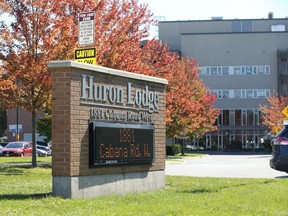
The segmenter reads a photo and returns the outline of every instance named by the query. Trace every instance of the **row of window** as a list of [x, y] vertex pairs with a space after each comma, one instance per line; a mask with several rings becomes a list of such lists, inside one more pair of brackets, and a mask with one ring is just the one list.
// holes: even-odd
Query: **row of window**
[[219, 99], [250, 99], [263, 98], [270, 97], [271, 95], [270, 89], [233, 89], [217, 90], [213, 89], [215, 90], [209, 90]]
[[[231, 32], [253, 32], [253, 24], [252, 20], [233, 20], [231, 23]], [[285, 31], [285, 24], [274, 24], [276, 25], [271, 25], [271, 30], [272, 32], [276, 32], [280, 31], [281, 32]]]
[[260, 125], [261, 123], [261, 114], [259, 110], [260, 109], [231, 109], [227, 110], [221, 110], [219, 117], [218, 115], [217, 124], [219, 126], [251, 126]]
[[253, 66], [206, 66], [200, 67], [200, 75], [206, 76], [215, 75], [269, 75], [270, 73], [270, 66], [268, 65], [257, 65]]

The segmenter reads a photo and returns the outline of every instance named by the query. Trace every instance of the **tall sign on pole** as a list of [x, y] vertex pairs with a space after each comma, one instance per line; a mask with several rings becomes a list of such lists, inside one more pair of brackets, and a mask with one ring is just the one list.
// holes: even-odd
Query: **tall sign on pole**
[[79, 18], [78, 34], [78, 42], [79, 46], [85, 46], [94, 45], [94, 31], [95, 25], [94, 21], [95, 17], [95, 12], [84, 12], [79, 14]]
[[[93, 12], [83, 12], [79, 14], [78, 23], [78, 42], [79, 46], [85, 47], [89, 46], [94, 45], [94, 41], [95, 21], [94, 23], [95, 17], [95, 12], [91, 11]], [[90, 64], [96, 65], [96, 49], [97, 48], [94, 47], [90, 48], [85, 48], [77, 49], [75, 50], [74, 59], [75, 61]]]

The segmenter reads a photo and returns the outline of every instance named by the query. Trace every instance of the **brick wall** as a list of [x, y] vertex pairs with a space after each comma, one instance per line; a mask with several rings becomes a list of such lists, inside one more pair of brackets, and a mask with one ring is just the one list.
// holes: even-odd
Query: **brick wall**
[[[52, 140], [53, 144], [52, 171], [53, 176], [83, 176], [144, 171], [153, 171], [164, 170], [165, 166], [165, 141], [166, 137], [165, 130], [165, 80], [145, 76], [106, 68], [78, 63], [70, 61], [51, 62], [49, 67], [52, 71]], [[159, 105], [158, 112], [152, 114], [152, 123], [155, 128], [155, 159], [153, 164], [125, 165], [107, 165], [103, 166], [89, 167], [89, 143], [88, 122], [90, 118], [90, 112], [91, 106], [81, 104], [81, 74], [94, 75], [96, 82], [110, 85], [125, 86], [127, 82], [131, 82], [135, 85], [141, 87], [148, 85], [150, 91], [156, 91], [159, 95]], [[121, 112], [121, 108], [118, 107], [109, 109]]]

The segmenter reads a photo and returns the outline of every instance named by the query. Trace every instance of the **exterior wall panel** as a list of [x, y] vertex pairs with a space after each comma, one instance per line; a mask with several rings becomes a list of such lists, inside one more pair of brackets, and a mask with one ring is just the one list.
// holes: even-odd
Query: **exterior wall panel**
[[[217, 94], [217, 98], [215, 106], [222, 111], [217, 121], [218, 131], [216, 132], [207, 133], [204, 138], [204, 147], [207, 149], [222, 150], [236, 141], [242, 143], [242, 148], [247, 149], [256, 149], [261, 145], [260, 140], [264, 138], [268, 128], [259, 125], [259, 105], [268, 103], [265, 98], [274, 92], [278, 92], [285, 95], [288, 91], [288, 86], [282, 79], [285, 75], [279, 75], [279, 70], [280, 66], [285, 64], [280, 61], [287, 61], [287, 55], [284, 53], [288, 50], [288, 19], [235, 19], [233, 20], [207, 20], [175, 21], [161, 22], [159, 29], [160, 34], [159, 39], [167, 42], [168, 46], [173, 50], [177, 48], [183, 57], [187, 56], [195, 59], [199, 64], [202, 71], [200, 77], [204, 83], [213, 93]], [[180, 47], [175, 31], [172, 38], [169, 31], [179, 25]], [[229, 73], [222, 74], [221, 70], [225, 66], [229, 68]], [[284, 54], [282, 56], [278, 55], [279, 50], [283, 50]], [[235, 116], [237, 110], [237, 126]], [[272, 25], [276, 26], [271, 32]], [[219, 73], [218, 71], [219, 66], [221, 68]], [[172, 40], [177, 38], [177, 42]], [[241, 96], [239, 99], [239, 91]], [[246, 69], [249, 70], [246, 74]]]

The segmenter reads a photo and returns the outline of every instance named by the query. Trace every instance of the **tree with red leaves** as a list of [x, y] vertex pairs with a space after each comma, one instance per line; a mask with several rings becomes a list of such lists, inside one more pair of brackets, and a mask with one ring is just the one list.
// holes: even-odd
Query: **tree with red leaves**
[[262, 114], [263, 124], [267, 126], [271, 131], [274, 134], [279, 132], [282, 127], [283, 122], [286, 117], [285, 116], [282, 112], [284, 109], [288, 104], [288, 98], [283, 96], [279, 96], [275, 94], [270, 97], [267, 98], [269, 105], [260, 105], [260, 110]]
[[[213, 128], [213, 124], [218, 114], [218, 110], [212, 107], [215, 99], [199, 79], [197, 61], [186, 58], [181, 58], [176, 54], [170, 52], [166, 44], [154, 39], [139, 46], [149, 35], [149, 26], [156, 23], [146, 5], [139, 4], [137, 0], [71, 0], [67, 1], [55, 0], [7, 0], [0, 3], [0, 16], [7, 12], [12, 18], [10, 26], [2, 22], [0, 28], [0, 56], [2, 70], [6, 75], [0, 79], [1, 97], [10, 107], [20, 106], [32, 113], [33, 136], [32, 140], [35, 144], [35, 133], [36, 129], [35, 122], [36, 112], [51, 106], [51, 77], [47, 65], [50, 60], [58, 60], [73, 59], [73, 52], [77, 46], [77, 25], [77, 15], [81, 12], [95, 11], [95, 45], [97, 52], [96, 58], [98, 65], [167, 79], [169, 83], [167, 87], [166, 110], [167, 136], [179, 136], [184, 129], [192, 136], [199, 136]], [[36, 157], [32, 156], [32, 166], [36, 166]]]
[[74, 16], [66, 16], [57, 5], [60, 1], [56, 0], [36, 0], [32, 1], [24, 0], [8, 0], [0, 2], [0, 15], [9, 15], [10, 22], [2, 22], [0, 26], [0, 55], [2, 75], [0, 81], [1, 99], [5, 102], [6, 106], [11, 108], [19, 106], [32, 113], [32, 138], [33, 146], [32, 167], [37, 166], [36, 155], [36, 114], [41, 110], [50, 105], [51, 77], [47, 67], [48, 61], [59, 59], [66, 59], [70, 58], [75, 44], [69, 42], [68, 38], [73, 37], [76, 30], [74, 23]]
[[155, 39], [147, 42], [143, 49], [142, 55], [140, 59], [143, 66], [141, 73], [167, 79], [169, 83], [166, 89], [166, 114], [167, 136], [171, 137], [183, 135], [183, 131], [192, 138], [200, 138], [204, 133], [217, 129], [213, 125], [219, 114], [219, 110], [213, 107], [216, 98], [213, 94], [209, 93], [209, 89], [199, 80], [199, 69], [197, 63], [194, 59], [185, 58], [181, 58], [175, 53], [170, 52], [166, 44], [163, 44]]

